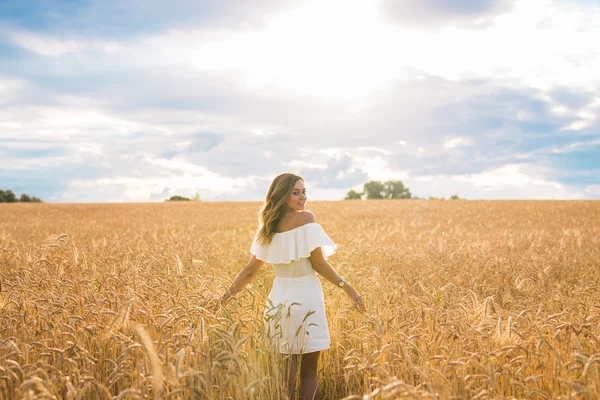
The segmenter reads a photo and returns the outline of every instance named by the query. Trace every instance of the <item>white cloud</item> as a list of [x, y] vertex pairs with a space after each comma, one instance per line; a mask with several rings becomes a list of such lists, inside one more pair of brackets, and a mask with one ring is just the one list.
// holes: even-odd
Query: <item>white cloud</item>
[[600, 138], [596, 139], [580, 141], [574, 141], [567, 144], [562, 145], [550, 146], [543, 146], [539, 148], [523, 154], [524, 158], [529, 158], [533, 155], [538, 154], [565, 154], [592, 150], [596, 147], [600, 146]]
[[464, 25], [477, 28], [485, 27], [493, 17], [506, 12], [512, 8], [514, 1], [500, 0], [456, 1], [446, 0], [422, 0], [418, 1], [406, 0], [378, 0], [380, 11], [384, 18], [399, 24], [408, 25], [417, 29], [432, 29], [447, 25]]
[[360, 146], [356, 148], [358, 149], [358, 150], [363, 152], [367, 151], [371, 151], [377, 153], [383, 154], [384, 155], [389, 156], [393, 154], [391, 151], [384, 149], [375, 147], [367, 146]]
[[62, 144], [72, 140], [79, 141], [85, 141], [91, 137], [102, 138], [113, 138], [117, 136], [127, 136], [143, 130], [147, 132], [156, 132], [156, 127], [130, 119], [121, 117], [110, 111], [94, 108], [81, 107], [41, 106], [13, 106], [0, 109], [0, 120], [4, 120], [5, 128], [0, 130], [0, 138], [10, 138], [19, 137], [33, 142], [37, 139], [51, 141]]
[[40, 156], [33, 158], [19, 158], [11, 157], [10, 153], [6, 153], [0, 152], [1, 158], [0, 170], [11, 171], [25, 171], [38, 170], [41, 168], [45, 168], [61, 166], [72, 164], [72, 160], [70, 157], [62, 155], [54, 156]]
[[0, 31], [9, 41], [23, 48], [39, 55], [56, 58], [71, 53], [78, 53], [90, 50], [97, 50], [107, 53], [115, 53], [122, 50], [123, 46], [117, 42], [98, 39], [82, 38], [61, 38], [44, 35], [29, 31], [16, 29], [2, 28]]
[[[567, 124], [561, 127], [561, 131], [577, 131], [591, 126], [598, 120], [598, 104], [600, 104], [600, 98], [592, 99], [586, 104], [581, 107], [567, 105], [554, 98], [547, 92], [543, 92], [538, 95], [538, 98], [548, 104], [552, 113], [553, 113], [569, 120]], [[580, 92], [589, 93], [589, 88], [586, 90]]]
[[69, 143], [69, 147], [72, 147], [74, 153], [83, 154], [87, 153], [97, 156], [102, 156], [103, 152], [104, 144], [91, 142], [79, 142], [75, 143]]
[[297, 170], [308, 168], [313, 169], [325, 170], [327, 167], [327, 163], [318, 164], [320, 163], [312, 163], [302, 160], [292, 160], [285, 164], [291, 168]]
[[[5, 78], [0, 76], [0, 106], [4, 104], [8, 104], [15, 99], [18, 93], [27, 86], [27, 82], [25, 80], [16, 78]], [[5, 121], [0, 121], [0, 127], [6, 126], [7, 122]]]
[[396, 53], [390, 53], [389, 48], [399, 39], [390, 35], [390, 28], [380, 23], [375, 7], [369, 2], [311, 1], [274, 15], [265, 27], [254, 31], [218, 32], [173, 30], [148, 39], [143, 48], [132, 49], [136, 58], [162, 65], [186, 65], [200, 72], [211, 71], [227, 72], [238, 77], [241, 83], [251, 90], [289, 91], [339, 101], [355, 99], [399, 76], [394, 63], [389, 60], [400, 56]]
[[448, 197], [457, 193], [461, 198], [474, 199], [579, 199], [587, 197], [582, 191], [555, 181], [549, 180], [544, 176], [549, 172], [535, 165], [523, 164], [511, 164], [474, 174], [425, 176], [410, 178], [406, 180], [413, 194], [423, 197]]
[[600, 185], [588, 185], [584, 187], [584, 192], [592, 198], [599, 198], [600, 196]]
[[523, 83], [529, 86], [546, 90], [559, 85], [585, 88], [592, 84], [597, 86], [600, 79], [595, 72], [600, 66], [599, 50], [594, 38], [600, 36], [600, 25], [585, 17], [585, 11], [599, 16], [598, 9], [586, 10], [574, 4], [561, 5], [543, 0], [534, 0], [526, 2], [517, 2], [513, 11], [497, 17], [491, 25], [484, 29], [476, 30], [451, 26], [444, 29], [438, 34], [424, 34], [414, 40], [429, 50], [414, 62], [414, 66], [427, 72], [450, 79], [462, 79], [485, 78], [492, 79], [500, 84]]
[[408, 173], [405, 171], [400, 171], [392, 170], [385, 159], [380, 156], [376, 156], [372, 157], [368, 156], [355, 156], [355, 165], [359, 168], [366, 172], [370, 180], [378, 180], [382, 181], [403, 179], [407, 177]]
[[455, 179], [472, 183], [476, 186], [484, 188], [488, 190], [494, 190], [503, 189], [511, 186], [520, 188], [533, 187], [547, 187], [555, 189], [563, 189], [564, 186], [559, 183], [545, 180], [537, 177], [533, 177], [525, 171], [527, 165], [515, 164], [507, 165], [491, 170], [476, 174], [472, 174], [455, 177]]
[[464, 137], [456, 137], [446, 141], [444, 145], [447, 148], [453, 148], [465, 146], [468, 146], [472, 144], [472, 140], [470, 138]]
[[192, 196], [195, 192], [199, 192], [203, 200], [213, 200], [221, 196], [230, 196], [243, 191], [254, 184], [256, 177], [232, 179], [213, 173], [205, 168], [178, 160], [168, 160], [158, 159], [146, 156], [145, 161], [155, 168], [147, 168], [143, 176], [119, 176], [111, 178], [83, 179], [76, 179], [69, 182], [67, 187], [60, 196], [58, 200], [67, 202], [84, 200], [89, 201], [133, 201], [144, 202], [156, 200], [156, 193], [178, 194], [185, 196]]

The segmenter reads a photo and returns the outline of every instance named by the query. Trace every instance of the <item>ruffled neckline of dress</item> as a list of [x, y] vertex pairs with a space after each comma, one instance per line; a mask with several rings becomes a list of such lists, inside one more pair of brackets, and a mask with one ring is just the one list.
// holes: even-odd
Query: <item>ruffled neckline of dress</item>
[[275, 233], [269, 245], [262, 245], [257, 242], [257, 234], [254, 239], [250, 252], [255, 255], [257, 259], [272, 264], [288, 264], [310, 256], [310, 253], [318, 247], [322, 247], [324, 257], [326, 258], [335, 253], [337, 246], [328, 236], [319, 223], [311, 222], [289, 230]]

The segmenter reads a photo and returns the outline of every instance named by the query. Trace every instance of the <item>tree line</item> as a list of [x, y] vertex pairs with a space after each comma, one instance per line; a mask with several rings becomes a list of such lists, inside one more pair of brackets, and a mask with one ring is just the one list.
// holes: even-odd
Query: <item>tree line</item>
[[171, 196], [169, 199], [165, 199], [165, 202], [176, 201], [201, 201], [200, 196], [200, 195], [197, 191], [194, 196], [190, 198], [184, 197], [185, 196], [175, 195]]
[[42, 202], [42, 200], [34, 196], [30, 196], [26, 194], [21, 194], [20, 198], [17, 199], [17, 196], [10, 190], [0, 190], [0, 203], [4, 203], [27, 202]]
[[[363, 184], [363, 193], [352, 190], [348, 191], [344, 200], [360, 200], [364, 196], [368, 199], [419, 199], [419, 197], [413, 196], [409, 188], [404, 185], [402, 181], [398, 180], [389, 180], [384, 182], [372, 180]], [[449, 198], [452, 200], [457, 200], [459, 199], [458, 195], [453, 195]], [[432, 200], [445, 200], [442, 198], [428, 197]]]

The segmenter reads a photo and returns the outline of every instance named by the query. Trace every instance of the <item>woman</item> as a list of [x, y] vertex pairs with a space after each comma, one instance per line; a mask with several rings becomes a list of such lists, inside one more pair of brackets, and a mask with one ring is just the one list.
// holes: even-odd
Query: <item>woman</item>
[[289, 371], [288, 382], [288, 397], [292, 397], [297, 372], [296, 367], [300, 363], [300, 397], [306, 399], [321, 399], [318, 387], [317, 368], [320, 351], [330, 348], [330, 337], [325, 313], [323, 293], [320, 281], [316, 273], [344, 290], [356, 308], [364, 312], [365, 307], [359, 294], [326, 261], [327, 257], [335, 252], [336, 245], [316, 222], [313, 214], [306, 209], [306, 193], [304, 180], [299, 174], [285, 173], [276, 177], [271, 184], [267, 194], [265, 203], [260, 212], [260, 228], [255, 237], [250, 251], [253, 255], [248, 263], [237, 276], [226, 294], [221, 299], [222, 303], [244, 288], [256, 275], [265, 262], [272, 264], [276, 275], [269, 297], [269, 306], [265, 312], [266, 321], [265, 328], [280, 353], [290, 355], [287, 362]]

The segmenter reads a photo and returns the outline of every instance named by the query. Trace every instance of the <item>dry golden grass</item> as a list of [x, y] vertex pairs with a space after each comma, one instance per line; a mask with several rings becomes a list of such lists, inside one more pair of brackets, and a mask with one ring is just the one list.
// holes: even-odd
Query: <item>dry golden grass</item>
[[[369, 201], [365, 202], [314, 202], [310, 207], [330, 237], [339, 244], [338, 253], [329, 260], [362, 294], [369, 310], [363, 315], [352, 310], [344, 293], [323, 280], [333, 347], [322, 354], [320, 375], [323, 399], [465, 398], [600, 398], [600, 202]], [[280, 360], [270, 350], [262, 333], [262, 312], [274, 274], [267, 265], [247, 290], [215, 313], [200, 306], [222, 292], [249, 258], [248, 250], [256, 228], [257, 203], [166, 203], [162, 204], [91, 205], [1, 204], [0, 208], [0, 397], [4, 398], [63, 398], [282, 399]]]

